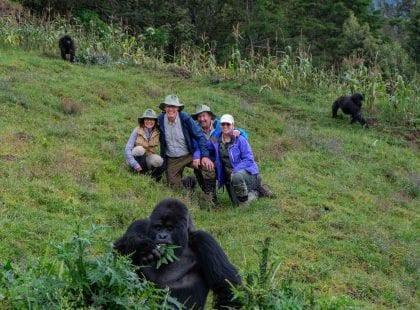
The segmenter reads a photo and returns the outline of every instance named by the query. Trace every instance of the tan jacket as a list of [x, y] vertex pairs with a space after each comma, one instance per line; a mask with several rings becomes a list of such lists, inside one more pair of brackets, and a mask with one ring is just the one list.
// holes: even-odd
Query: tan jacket
[[141, 146], [145, 148], [146, 152], [146, 156], [157, 153], [156, 150], [160, 143], [159, 140], [160, 133], [158, 129], [156, 128], [153, 129], [150, 141], [148, 141], [143, 127], [138, 127], [138, 132], [137, 137], [135, 142], [135, 146]]

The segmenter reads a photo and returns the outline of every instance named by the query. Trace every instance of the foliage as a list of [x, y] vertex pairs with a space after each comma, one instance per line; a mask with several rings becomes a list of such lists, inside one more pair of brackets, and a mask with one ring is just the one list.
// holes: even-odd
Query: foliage
[[259, 309], [263, 310], [270, 309], [303, 309], [307, 308], [318, 309], [357, 309], [355, 303], [350, 299], [343, 296], [328, 300], [315, 300], [313, 294], [305, 292], [298, 288], [291, 275], [278, 275], [280, 269], [282, 264], [280, 258], [270, 259], [271, 238], [266, 238], [262, 243], [261, 249], [258, 254], [259, 260], [259, 270], [247, 269], [243, 277], [243, 282], [241, 286], [233, 288], [235, 298], [239, 299], [243, 305], [243, 309]]
[[272, 263], [269, 259], [269, 249], [271, 241], [270, 238], [266, 238], [262, 245], [261, 251], [259, 254], [259, 270], [257, 271], [250, 269], [249, 268], [243, 276], [243, 285], [237, 288], [233, 288], [235, 297], [239, 299], [243, 305], [243, 309], [302, 309], [303, 305], [302, 294], [293, 289], [290, 282], [284, 278], [279, 281], [277, 275], [280, 265], [279, 261]]
[[179, 248], [179, 246], [173, 245], [162, 245], [158, 247], [159, 252], [160, 250], [161, 256], [159, 260], [158, 260], [156, 265], [156, 269], [159, 269], [162, 264], [168, 264], [175, 261], [176, 260], [178, 260], [178, 258], [175, 254], [174, 250], [177, 248]]
[[[418, 97], [417, 75], [413, 72], [413, 65], [408, 56], [398, 43], [387, 43], [379, 45], [366, 24], [360, 25], [355, 15], [351, 14], [344, 24], [342, 42], [336, 49], [342, 56], [351, 55], [343, 60], [341, 72], [331, 69], [321, 69], [315, 66], [310, 51], [304, 47], [294, 50], [290, 45], [274, 56], [258, 54], [256, 48], [254, 57], [245, 59], [241, 53], [243, 41], [242, 27], [238, 24], [233, 33], [235, 39], [232, 48], [232, 52], [225, 67], [217, 64], [217, 57], [207, 37], [202, 37], [202, 47], [192, 48], [184, 45], [177, 57], [174, 53], [170, 58], [181, 68], [176, 68], [176, 72], [182, 71], [188, 73], [181, 75], [189, 77], [191, 72], [196, 76], [205, 75], [214, 78], [227, 80], [235, 79], [243, 83], [250, 82], [282, 89], [334, 85], [344, 93], [358, 91], [366, 92], [370, 109], [379, 112], [379, 117], [386, 121], [393, 120], [398, 123], [402, 120], [404, 125], [416, 126], [416, 101]], [[69, 20], [58, 17], [50, 21], [29, 16], [22, 19], [16, 19], [12, 17], [3, 17], [4, 23], [0, 24], [0, 42], [12, 46], [21, 46], [29, 49], [39, 48], [49, 56], [56, 48], [58, 37], [66, 32], [73, 36], [77, 46], [76, 59], [78, 63], [107, 65], [114, 63], [132, 63], [154, 68], [159, 68], [174, 72], [173, 65], [164, 62], [169, 58], [165, 53], [165, 48], [169, 43], [170, 31], [165, 25], [160, 28], [148, 27], [142, 35], [136, 36], [131, 35], [120, 26], [113, 24], [105, 25], [93, 11], [83, 10], [76, 18]], [[253, 8], [257, 11], [268, 10], [270, 4], [266, 3]], [[387, 103], [377, 105], [381, 98]]]
[[350, 16], [344, 23], [343, 27], [343, 31], [341, 43], [337, 46], [340, 51], [342, 55], [346, 56], [353, 55], [360, 56], [364, 54], [370, 59], [372, 59], [375, 57], [375, 53], [378, 49], [377, 43], [371, 33], [368, 24], [360, 25], [353, 13], [351, 12]]
[[[177, 0], [171, 1], [158, 0], [154, 1], [139, 0], [101, 1], [86, 0], [76, 1], [18, 0], [26, 7], [30, 8], [39, 14], [78, 16], [84, 25], [97, 21], [97, 26], [101, 28], [102, 21], [109, 23], [122, 23], [124, 29], [132, 34], [145, 33], [147, 28], [159, 29], [168, 35], [164, 48], [170, 59], [176, 54], [180, 54], [184, 48], [198, 48], [204, 37], [210, 43], [218, 63], [227, 63], [231, 55], [231, 46], [236, 43], [231, 29], [239, 27], [241, 31], [241, 40], [237, 50], [245, 57], [250, 58], [259, 55], [274, 56], [288, 46], [297, 49], [303, 46], [310, 46], [316, 64], [335, 64], [339, 55], [336, 48], [346, 43], [343, 39], [342, 25], [352, 12], [362, 25], [368, 25], [372, 36], [377, 39], [381, 36], [380, 29], [386, 19], [377, 12], [372, 10], [372, 0], [346, 1], [281, 1], [255, 0], [241, 1], [237, 0], [227, 1], [218, 0], [188, 1]], [[412, 4], [407, 5], [408, 1], [404, 1], [405, 3], [399, 11], [408, 14], [412, 8]], [[401, 31], [405, 31], [405, 27], [400, 27]], [[343, 54], [347, 57], [351, 54]]]
[[406, 44], [408, 49], [418, 65], [420, 62], [420, 29], [420, 2], [417, 1], [414, 8], [409, 15], [409, 19], [406, 25], [407, 33], [407, 37]]
[[156, 288], [149, 282], [139, 279], [134, 266], [130, 264], [128, 260], [115, 254], [110, 246], [104, 254], [93, 258], [90, 248], [95, 236], [95, 227], [90, 231], [82, 234], [79, 227], [73, 237], [68, 241], [54, 246], [56, 253], [50, 253], [50, 248], [47, 249], [43, 259], [28, 263], [24, 259], [19, 265], [8, 262], [0, 268], [0, 306], [15, 309], [28, 309], [65, 308], [80, 309], [84, 308], [129, 309], [181, 309], [182, 307], [177, 301], [168, 296], [167, 291], [163, 291]]
[[[259, 258], [249, 249], [269, 235], [277, 255], [282, 259], [272, 287], [291, 282], [292, 292], [301, 296], [303, 305], [315, 305], [321, 309], [343, 309], [354, 303], [359, 308], [415, 308], [417, 304], [419, 196], [418, 117], [418, 83], [394, 71], [388, 79], [374, 62], [371, 67], [359, 57], [349, 57], [341, 70], [315, 67], [309, 48], [287, 47], [276, 56], [246, 59], [242, 53], [236, 60], [236, 68], [217, 64], [212, 43], [203, 38], [202, 47], [183, 49], [172, 67], [192, 73], [187, 79], [162, 60], [164, 56], [153, 57], [141, 43], [141, 38], [129, 35], [120, 27], [112, 27], [104, 40], [67, 21], [29, 20], [27, 24], [16, 18], [1, 24], [0, 119], [0, 255], [3, 262], [27, 256], [19, 265], [12, 264], [19, 274], [40, 257], [48, 263], [53, 262], [52, 274], [57, 275], [61, 265], [67, 274], [67, 267], [47, 249], [50, 240], [59, 243], [74, 236], [73, 222], [89, 228], [92, 223], [112, 226], [111, 230], [96, 232], [104, 240], [117, 239], [134, 219], [148, 216], [156, 202], [165, 197], [178, 197], [186, 202], [197, 226], [210, 232], [220, 243], [234, 265], [244, 274], [258, 266]], [[125, 163], [123, 150], [129, 134], [137, 124], [137, 117], [147, 108], [157, 109], [159, 102], [169, 93], [178, 93], [188, 113], [194, 112], [194, 102], [205, 102], [218, 114], [234, 113], [236, 124], [247, 131], [263, 180], [278, 194], [276, 199], [258, 199], [245, 210], [231, 207], [227, 193], [218, 191], [221, 209], [210, 212], [199, 209], [202, 203], [199, 191], [187, 196], [147, 177], [132, 174]], [[68, 63], [60, 60], [56, 41], [63, 30], [68, 25], [79, 46], [101, 44], [111, 58], [106, 65], [98, 66]], [[348, 124], [348, 119], [331, 119], [331, 104], [338, 95], [351, 93], [353, 89], [363, 91], [368, 99], [363, 112], [372, 128], [368, 130]], [[88, 260], [107, 251], [102, 244], [92, 243]], [[12, 33], [29, 37], [12, 46], [2, 40]], [[55, 295], [55, 284], [51, 283], [49, 296], [35, 296], [43, 300]], [[24, 294], [13, 294], [27, 297], [26, 285], [15, 283]], [[69, 101], [71, 110], [66, 110], [63, 101]]]

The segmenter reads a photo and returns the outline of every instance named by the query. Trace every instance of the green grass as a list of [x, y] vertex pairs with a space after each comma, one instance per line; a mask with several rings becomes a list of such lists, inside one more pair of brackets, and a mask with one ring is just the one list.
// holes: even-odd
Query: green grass
[[[214, 85], [206, 78], [182, 79], [165, 72], [130, 66], [93, 66], [73, 65], [55, 58], [47, 58], [31, 52], [0, 48], [0, 232], [0, 261], [43, 256], [50, 241], [68, 240], [78, 224], [87, 229], [92, 223], [110, 226], [98, 236], [104, 240], [104, 248], [95, 248], [99, 255], [109, 242], [120, 236], [132, 220], [147, 216], [158, 201], [166, 197], [178, 197], [188, 204], [196, 226], [213, 234], [242, 273], [258, 265], [258, 257], [253, 249], [269, 235], [272, 239], [272, 250], [282, 262], [278, 280], [287, 274], [298, 287], [308, 292], [312, 290], [317, 300], [338, 300], [335, 304], [339, 309], [340, 301], [350, 299], [363, 308], [416, 308], [419, 303], [419, 230], [420, 161], [418, 139], [403, 139], [416, 133], [397, 132], [385, 123], [377, 123], [369, 130], [350, 124], [348, 119], [331, 119], [330, 114], [331, 103], [339, 94], [332, 89], [265, 90], [259, 93], [259, 87], [227, 81]], [[226, 192], [220, 192], [220, 200], [226, 205], [223, 209], [209, 212], [200, 209], [200, 192], [188, 197], [170, 190], [162, 183], [156, 184], [147, 177], [132, 174], [126, 166], [123, 149], [131, 131], [136, 125], [137, 118], [147, 108], [158, 110], [159, 101], [171, 93], [178, 94], [187, 112], [193, 113], [196, 103], [207, 103], [218, 115], [229, 113], [234, 115], [236, 125], [247, 130], [263, 179], [279, 195], [276, 200], [260, 199], [246, 209], [236, 209], [230, 206]]]

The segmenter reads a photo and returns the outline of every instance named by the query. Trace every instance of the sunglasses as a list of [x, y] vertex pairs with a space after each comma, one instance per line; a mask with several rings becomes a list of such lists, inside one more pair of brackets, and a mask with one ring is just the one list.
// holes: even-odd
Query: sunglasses
[[221, 123], [221, 126], [231, 126], [231, 124], [229, 123]]

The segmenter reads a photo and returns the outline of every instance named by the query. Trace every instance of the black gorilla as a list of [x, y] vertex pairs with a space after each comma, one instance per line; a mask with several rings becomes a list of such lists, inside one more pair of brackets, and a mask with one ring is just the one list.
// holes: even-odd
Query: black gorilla
[[63, 60], [67, 60], [67, 55], [70, 55], [70, 62], [74, 62], [75, 58], [75, 45], [73, 40], [70, 35], [65, 35], [59, 39], [59, 47], [61, 52], [61, 56]]
[[332, 108], [332, 117], [337, 117], [337, 112], [340, 107], [344, 114], [351, 115], [351, 124], [357, 121], [363, 126], [368, 127], [367, 121], [362, 117], [361, 110], [362, 102], [364, 99], [363, 95], [359, 93], [355, 93], [350, 96], [341, 96], [333, 103]]
[[[205, 304], [209, 290], [213, 290], [216, 309], [236, 308], [240, 306], [237, 301], [232, 301], [232, 294], [229, 282], [234, 285], [240, 284], [241, 280], [236, 269], [229, 261], [223, 250], [211, 235], [203, 231], [194, 228], [186, 206], [181, 201], [174, 199], [165, 199], [158, 203], [152, 212], [149, 219], [137, 220], [130, 225], [124, 235], [114, 243], [114, 248], [123, 255], [131, 254], [132, 263], [141, 267], [138, 274], [155, 283], [160, 288], [169, 287], [171, 296], [175, 297], [189, 309], [204, 309]], [[161, 256], [157, 246], [169, 244], [181, 246], [174, 250], [178, 260], [166, 265], [161, 265], [157, 270], [156, 262]]]

